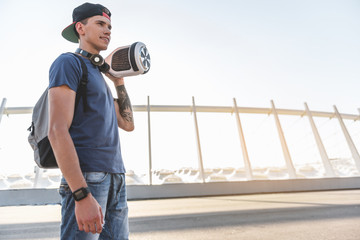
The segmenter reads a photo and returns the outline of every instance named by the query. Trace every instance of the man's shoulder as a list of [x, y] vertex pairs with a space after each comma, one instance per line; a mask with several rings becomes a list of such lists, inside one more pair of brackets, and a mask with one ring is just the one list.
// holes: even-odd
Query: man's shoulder
[[72, 53], [63, 53], [56, 58], [52, 64], [49, 70], [49, 75], [50, 81], [55, 78], [73, 79], [77, 79], [78, 80], [82, 74], [82, 70], [80, 60]]
[[69, 69], [78, 70], [78, 72], [81, 68], [81, 64], [79, 59], [72, 53], [62, 53], [55, 59], [50, 68], [50, 70], [55, 69], [66, 69], [71, 70]]

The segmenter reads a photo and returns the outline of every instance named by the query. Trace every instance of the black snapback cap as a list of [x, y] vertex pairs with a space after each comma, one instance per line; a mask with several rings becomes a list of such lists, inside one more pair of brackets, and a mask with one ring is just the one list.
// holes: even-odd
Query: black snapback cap
[[73, 23], [66, 27], [62, 32], [62, 36], [67, 40], [71, 42], [78, 43], [79, 39], [75, 29], [75, 24], [78, 22], [90, 17], [98, 15], [103, 16], [109, 19], [110, 21], [111, 13], [106, 7], [105, 7], [100, 4], [85, 3], [73, 9], [72, 19], [73, 17]]

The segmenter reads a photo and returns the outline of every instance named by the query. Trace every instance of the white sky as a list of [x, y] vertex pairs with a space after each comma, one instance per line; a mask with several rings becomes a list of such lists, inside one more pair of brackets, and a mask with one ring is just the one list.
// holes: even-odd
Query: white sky
[[[360, 81], [360, 1], [356, 0], [272, 0], [226, 0], [222, 1], [206, 0], [190, 0], [176, 1], [152, 0], [98, 1], [112, 11], [112, 40], [105, 56], [117, 47], [141, 41], [147, 45], [152, 61], [152, 67], [147, 75], [127, 78], [126, 85], [133, 104], [146, 104], [147, 96], [151, 96], [151, 104], [172, 104], [191, 105], [191, 96], [195, 96], [197, 105], [222, 105], [231, 106], [233, 96], [237, 99], [238, 106], [257, 107], [269, 107], [272, 98], [278, 108], [304, 109], [303, 103], [307, 102], [311, 110], [332, 111], [335, 103], [340, 112], [358, 114]], [[0, 99], [7, 97], [7, 107], [24, 106], [33, 106], [47, 85], [49, 67], [56, 57], [64, 52], [74, 51], [78, 46], [61, 38], [61, 30], [72, 22], [72, 10], [84, 1], [14, 0], [0, 0], [0, 18], [1, 26], [0, 39], [2, 56], [0, 60]]]
[[[153, 104], [191, 104], [191, 96], [195, 96], [198, 103], [204, 105], [232, 105], [232, 97], [236, 97], [239, 106], [254, 106], [269, 107], [272, 98], [278, 108], [303, 108], [303, 102], [308, 102], [310, 108], [320, 110], [332, 110], [332, 105], [336, 104], [341, 112], [357, 113], [360, 84], [360, 2], [356, 0], [334, 1], [324, 0], [294, 1], [282, 0], [215, 1], [195, 0], [173, 1], [158, 0], [150, 1], [128, 1], [100, 1], [112, 11], [112, 41], [105, 55], [117, 47], [141, 41], [147, 45], [152, 58], [152, 68], [146, 76], [128, 78], [127, 84], [133, 104], [144, 104], [149, 94]], [[2, 50], [0, 84], [0, 98], [4, 97], [8, 99], [8, 106], [31, 106], [46, 86], [48, 79], [48, 70], [53, 60], [62, 53], [75, 50], [78, 45], [65, 41], [60, 34], [61, 30], [72, 22], [72, 9], [84, 2], [80, 1], [53, 1], [1, 0], [0, 5], [0, 17], [2, 28], [0, 39]]]

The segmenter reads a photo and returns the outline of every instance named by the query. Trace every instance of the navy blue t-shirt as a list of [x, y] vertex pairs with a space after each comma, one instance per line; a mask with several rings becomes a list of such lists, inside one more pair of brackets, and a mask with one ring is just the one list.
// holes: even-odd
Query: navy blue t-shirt
[[[76, 110], [72, 124], [69, 131], [74, 143], [80, 163], [82, 172], [96, 172], [125, 173], [125, 169], [121, 155], [120, 142], [117, 121], [112, 94], [102, 75], [97, 67], [91, 64], [90, 60], [83, 58], [88, 70], [87, 98], [88, 110], [84, 113], [82, 98], [81, 98]], [[50, 82], [49, 88], [66, 85], [76, 92], [78, 88], [82, 73], [80, 60], [70, 53], [64, 53], [56, 59], [50, 68], [49, 77]]]

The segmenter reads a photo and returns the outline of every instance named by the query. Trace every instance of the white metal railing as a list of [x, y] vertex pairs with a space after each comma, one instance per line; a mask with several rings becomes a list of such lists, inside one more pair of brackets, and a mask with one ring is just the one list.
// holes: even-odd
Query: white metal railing
[[[343, 121], [344, 119], [356, 121], [360, 120], [360, 115], [339, 113], [334, 104], [334, 112], [310, 111], [307, 103], [304, 103], [304, 110], [284, 109], [276, 108], [274, 103], [271, 99], [271, 108], [242, 107], [238, 107], [235, 98], [233, 100], [234, 106], [196, 106], [194, 96], [192, 99], [192, 105], [150, 105], [150, 99], [148, 96], [147, 105], [134, 105], [132, 109], [136, 112], [147, 112], [148, 129], [149, 169], [149, 181], [152, 186], [152, 168], [151, 123], [151, 112], [188, 112], [193, 114], [194, 118], [194, 123], [198, 156], [198, 169], [203, 182], [205, 182], [204, 171], [199, 133], [198, 129], [197, 112], [218, 113], [228, 113], [235, 114], [238, 131], [246, 174], [248, 181], [253, 179], [252, 169], [247, 150], [246, 143], [241, 122], [240, 115], [245, 113], [250, 114], [262, 114], [273, 115], [275, 120], [276, 126], [278, 133], [289, 176], [292, 179], [297, 178], [291, 157], [280, 121], [278, 115], [282, 115], [307, 116], [309, 120], [311, 127], [321, 159], [325, 169], [326, 176], [331, 177], [335, 176], [334, 171], [332, 167], [314, 121], [312, 117], [333, 118], [337, 118], [355, 163], [357, 169], [360, 173], [360, 156], [352, 139]], [[6, 99], [4, 98], [1, 105], [0, 112], [0, 124], [2, 115], [21, 114], [28, 114], [32, 113], [32, 107], [12, 107], [6, 108]]]

